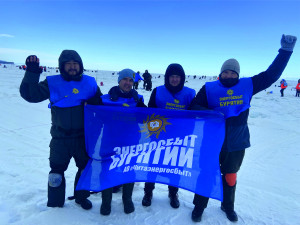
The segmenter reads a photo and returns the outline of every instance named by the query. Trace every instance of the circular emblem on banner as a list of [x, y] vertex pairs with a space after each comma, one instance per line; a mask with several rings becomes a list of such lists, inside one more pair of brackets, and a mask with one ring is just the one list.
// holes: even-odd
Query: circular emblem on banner
[[163, 116], [152, 114], [150, 118], [149, 119], [149, 115], [146, 120], [147, 121], [143, 121], [143, 125], [141, 130], [139, 131], [142, 132], [143, 132], [147, 134], [147, 138], [154, 134], [156, 135], [156, 137], [157, 139], [162, 131], [166, 132], [165, 126], [170, 125], [172, 124], [168, 122], [167, 121], [168, 118], [166, 118]]

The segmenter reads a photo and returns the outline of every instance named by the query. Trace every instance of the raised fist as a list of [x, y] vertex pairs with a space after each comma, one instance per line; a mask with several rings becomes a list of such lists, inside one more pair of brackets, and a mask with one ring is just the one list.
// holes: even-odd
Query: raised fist
[[28, 56], [25, 63], [27, 67], [26, 70], [30, 72], [41, 74], [43, 70], [42, 67], [39, 66], [39, 58], [36, 57], [38, 56], [33, 55], [29, 55], [31, 56]]
[[281, 41], [281, 49], [288, 51], [293, 51], [293, 49], [297, 40], [297, 37], [296, 36], [288, 35], [284, 35], [283, 33]]

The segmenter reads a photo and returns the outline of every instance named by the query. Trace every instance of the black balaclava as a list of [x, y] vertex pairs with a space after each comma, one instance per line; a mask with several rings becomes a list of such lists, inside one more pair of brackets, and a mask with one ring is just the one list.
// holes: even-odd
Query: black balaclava
[[[222, 66], [221, 69], [219, 76], [219, 81], [226, 87], [231, 87], [235, 85], [239, 82], [240, 66], [237, 60], [232, 58], [225, 61]], [[221, 76], [222, 72], [226, 71], [224, 70], [230, 70], [236, 73], [237, 73], [238, 77], [237, 78], [233, 78], [223, 79]]]
[[[166, 70], [165, 75], [165, 84], [164, 84], [168, 90], [172, 93], [176, 93], [182, 90], [184, 86], [185, 80], [185, 73], [181, 65], [179, 64], [177, 64], [173, 63], [175, 64], [170, 64]], [[169, 77], [172, 75], [177, 75], [181, 77], [180, 83], [179, 85], [175, 87], [171, 86], [169, 82]]]
[[[73, 80], [74, 81], [80, 81], [82, 77], [83, 71], [83, 65], [82, 60], [79, 54], [74, 50], [63, 50], [59, 58], [59, 69], [62, 76], [64, 80], [69, 81]], [[79, 63], [80, 68], [79, 72], [75, 75], [72, 76], [67, 73], [64, 69], [64, 64], [69, 61], [70, 61], [72, 60]]]

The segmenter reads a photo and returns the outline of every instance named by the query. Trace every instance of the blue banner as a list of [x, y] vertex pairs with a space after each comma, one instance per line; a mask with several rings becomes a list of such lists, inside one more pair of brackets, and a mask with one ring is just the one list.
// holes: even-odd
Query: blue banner
[[222, 201], [222, 182], [219, 164], [219, 155], [225, 135], [225, 120], [223, 115], [217, 112], [208, 110], [204, 111], [170, 110], [151, 108], [100, 106], [86, 105], [85, 110], [85, 131], [87, 152], [91, 158], [80, 178], [76, 190], [83, 190], [100, 191], [121, 184], [135, 182], [152, 182], [166, 184], [182, 188], [201, 195]]

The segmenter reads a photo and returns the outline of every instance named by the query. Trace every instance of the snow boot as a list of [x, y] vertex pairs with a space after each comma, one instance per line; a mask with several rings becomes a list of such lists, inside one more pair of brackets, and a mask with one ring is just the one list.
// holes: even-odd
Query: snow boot
[[150, 206], [151, 206], [152, 200], [153, 195], [152, 192], [145, 192], [142, 202], [142, 205], [147, 207]]
[[85, 198], [86, 199], [75, 199], [75, 201], [78, 205], [79, 203], [83, 209], [88, 210], [92, 208], [92, 204], [91, 201]]
[[60, 185], [56, 187], [55, 185], [50, 185], [48, 181], [48, 199], [47, 206], [50, 207], [63, 207], [65, 202], [65, 189], [66, 187], [65, 180], [64, 176], [61, 176], [61, 181]]
[[198, 207], [200, 206], [195, 206], [192, 212], [192, 217], [191, 217], [194, 222], [200, 222], [202, 218], [202, 215], [204, 211], [204, 208]]
[[134, 186], [134, 183], [128, 183], [123, 185], [123, 193], [122, 198], [124, 206], [124, 212], [127, 214], [129, 214], [135, 211], [135, 209], [134, 205], [132, 201], [132, 194]]
[[170, 203], [171, 207], [175, 208], [179, 208], [180, 204], [179, 200], [178, 199], [178, 194], [176, 193], [177, 194], [171, 193], [169, 193]]
[[221, 210], [225, 212], [227, 217], [231, 222], [235, 222], [238, 221], [238, 217], [235, 211], [231, 209], [226, 209], [222, 206], [221, 205]]
[[133, 203], [131, 199], [129, 200], [123, 200], [124, 208], [124, 212], [127, 214], [129, 214], [135, 211], [135, 208]]
[[112, 193], [112, 188], [109, 188], [102, 191], [102, 203], [100, 209], [100, 214], [105, 215], [109, 215], [111, 213], [111, 209]]

